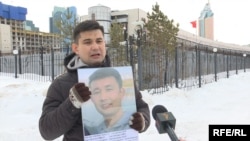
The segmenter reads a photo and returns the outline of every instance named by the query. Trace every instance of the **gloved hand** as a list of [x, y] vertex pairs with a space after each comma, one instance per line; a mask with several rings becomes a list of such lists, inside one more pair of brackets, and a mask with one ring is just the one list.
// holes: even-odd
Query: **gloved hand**
[[77, 83], [70, 89], [69, 96], [70, 100], [75, 107], [79, 109], [80, 107], [81, 109], [81, 104], [86, 101], [90, 99], [91, 92], [90, 91], [88, 87], [84, 85], [86, 84], [83, 83]]
[[138, 131], [139, 132], [143, 131], [145, 127], [145, 120], [142, 114], [143, 113], [137, 112], [133, 114], [130, 119], [129, 123], [130, 127]]

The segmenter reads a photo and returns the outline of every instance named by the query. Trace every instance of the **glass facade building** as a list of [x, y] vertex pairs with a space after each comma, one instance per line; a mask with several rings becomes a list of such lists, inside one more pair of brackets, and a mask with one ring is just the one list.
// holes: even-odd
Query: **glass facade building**
[[95, 20], [104, 27], [104, 37], [106, 41], [106, 43], [109, 43], [110, 39], [109, 32], [109, 30], [111, 26], [111, 9], [109, 7], [101, 5], [96, 5], [98, 6], [95, 6], [88, 8], [88, 13], [89, 19]]
[[207, 3], [204, 8], [201, 12], [199, 19], [199, 36], [210, 39], [214, 40], [213, 39], [213, 17], [214, 13], [212, 11], [209, 3]]
[[39, 28], [35, 26], [36, 25], [32, 22], [34, 21], [27, 20], [25, 21], [24, 22], [24, 29], [27, 30], [37, 32], [39, 32]]
[[49, 29], [50, 33], [55, 33], [60, 34], [60, 30], [55, 26], [55, 21], [60, 20], [62, 19], [62, 15], [63, 13], [66, 9], [62, 7], [57, 7], [55, 6], [53, 11], [52, 14], [52, 18], [51, 16], [49, 21], [50, 21], [49, 27], [50, 25], [50, 31]]

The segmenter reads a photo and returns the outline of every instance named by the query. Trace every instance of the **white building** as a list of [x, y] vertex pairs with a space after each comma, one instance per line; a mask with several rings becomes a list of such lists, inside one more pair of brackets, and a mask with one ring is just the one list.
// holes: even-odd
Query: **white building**
[[1, 53], [8, 53], [12, 52], [12, 40], [11, 36], [12, 34], [10, 25], [2, 24], [0, 24], [0, 48]]

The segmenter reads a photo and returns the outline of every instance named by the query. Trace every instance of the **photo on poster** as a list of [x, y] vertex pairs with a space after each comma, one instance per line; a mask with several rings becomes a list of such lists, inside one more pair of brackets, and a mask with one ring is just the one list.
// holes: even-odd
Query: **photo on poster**
[[78, 81], [86, 84], [89, 88], [91, 92], [90, 99], [82, 104], [81, 110], [82, 114], [82, 118], [84, 137], [84, 141], [101, 141], [105, 140], [114, 141], [120, 140], [133, 141], [138, 141], [138, 131], [137, 131], [129, 127], [129, 120], [132, 114], [136, 112], [135, 92], [132, 69], [131, 66], [124, 66], [122, 67], [115, 67], [93, 68], [88, 68], [78, 69]]

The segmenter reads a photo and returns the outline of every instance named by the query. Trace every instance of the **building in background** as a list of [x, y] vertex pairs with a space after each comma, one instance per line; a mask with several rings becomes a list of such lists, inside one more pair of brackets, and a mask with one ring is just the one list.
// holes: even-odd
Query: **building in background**
[[27, 30], [37, 32], [39, 32], [39, 28], [34, 25], [36, 24], [32, 23], [34, 22], [30, 20], [26, 20], [25, 22], [24, 20], [24, 29]]
[[[52, 17], [49, 18], [49, 24], [50, 30], [49, 28], [50, 33], [52, 33], [62, 35], [64, 34], [65, 35], [56, 25], [57, 22], [61, 22], [62, 23], [67, 22], [67, 25], [71, 25], [73, 28], [77, 19], [78, 21], [77, 10], [75, 6], [67, 7], [60, 7], [54, 6], [54, 10], [52, 12]], [[71, 53], [71, 37], [65, 37], [65, 38], [61, 40], [62, 51], [66, 52], [67, 55], [70, 51]], [[68, 19], [67, 15], [71, 17]], [[67, 28], [69, 27], [64, 27]]]
[[209, 39], [214, 40], [214, 14], [211, 9], [210, 5], [209, 1], [208, 4], [207, 2], [204, 8], [201, 12], [199, 19], [199, 25], [198, 34], [201, 38], [202, 37]]
[[3, 54], [12, 52], [12, 42], [11, 33], [11, 29], [10, 25], [4, 24], [0, 24], [0, 54], [3, 53]]
[[35, 26], [32, 21], [26, 20], [27, 8], [22, 7], [18, 7], [4, 4], [0, 2], [0, 52], [3, 54], [11, 54], [13, 50], [19, 50], [19, 52], [25, 53], [29, 53], [44, 47], [45, 51], [50, 49], [52, 48], [56, 48], [54, 49], [60, 48], [60, 36], [57, 35], [59, 34], [53, 34], [49, 33], [39, 32], [39, 28], [35, 27]]
[[[1, 25], [0, 30], [1, 34], [0, 43], [0, 49], [1, 53], [11, 53], [13, 49], [16, 49], [19, 41], [23, 40], [23, 39], [20, 35], [19, 37], [18, 31], [23, 30], [24, 30], [23, 20], [24, 22], [26, 19], [27, 9], [23, 7], [17, 7], [9, 5], [6, 5], [0, 2], [0, 23]], [[11, 35], [9, 36], [4, 36], [6, 35]]]
[[73, 25], [75, 19], [77, 18], [77, 11], [76, 7], [73, 6], [69, 7], [62, 7], [54, 6], [54, 10], [52, 12], [52, 17], [49, 18], [49, 24], [50, 30], [49, 28], [50, 33], [53, 33], [62, 34], [61, 32], [56, 25], [57, 20], [58, 21], [62, 21], [66, 19], [66, 17], [64, 17], [68, 14], [66, 13], [72, 14], [72, 16], [69, 20], [69, 23], [70, 21]]
[[109, 33], [109, 32], [111, 25], [111, 8], [110, 8], [106, 6], [102, 5], [98, 4], [100, 5], [89, 7], [88, 10], [88, 19], [96, 20], [100, 24], [104, 27], [104, 37], [106, 41], [106, 43], [109, 43], [110, 38]]
[[92, 19], [98, 21], [104, 28], [105, 39], [107, 44], [111, 43], [110, 42], [110, 38], [109, 31], [112, 23], [116, 21], [124, 26], [125, 38], [129, 35], [137, 34], [135, 32], [136, 22], [141, 21], [142, 18], [147, 18], [147, 13], [144, 11], [138, 8], [138, 9], [118, 10], [111, 10], [111, 8], [103, 5], [99, 5], [101, 4], [95, 6], [89, 7], [88, 11], [88, 15], [84, 15], [79, 17], [80, 21], [82, 21]]
[[135, 9], [121, 10], [116, 10], [111, 12], [111, 16], [112, 22], [115, 22], [117, 19], [117, 22], [122, 24], [125, 26], [123, 27], [125, 34], [125, 41], [127, 37], [128, 39], [128, 36], [134, 36], [136, 39], [137, 35], [136, 31], [136, 27], [139, 23], [141, 26], [142, 22], [142, 18], [146, 19], [147, 21], [147, 12], [144, 11], [138, 8]]

